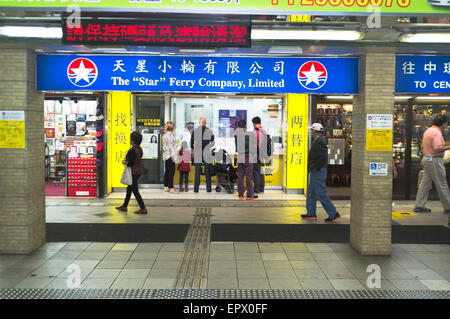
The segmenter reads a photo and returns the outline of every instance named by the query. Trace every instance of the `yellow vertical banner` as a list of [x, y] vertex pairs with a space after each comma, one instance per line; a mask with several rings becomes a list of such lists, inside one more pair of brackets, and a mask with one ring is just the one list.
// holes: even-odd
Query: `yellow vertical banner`
[[308, 141], [308, 121], [309, 99], [308, 94], [287, 94], [287, 119], [285, 135], [286, 154], [285, 159], [285, 165], [284, 188], [288, 190], [293, 189], [297, 190], [302, 189], [306, 194], [307, 180], [307, 163]]
[[131, 92], [109, 92], [108, 97], [108, 174], [107, 178], [108, 182], [108, 192], [111, 192], [113, 187], [125, 187], [127, 186], [120, 183], [124, 167], [122, 162], [125, 158], [127, 152], [130, 148], [130, 136], [132, 129], [132, 97]]

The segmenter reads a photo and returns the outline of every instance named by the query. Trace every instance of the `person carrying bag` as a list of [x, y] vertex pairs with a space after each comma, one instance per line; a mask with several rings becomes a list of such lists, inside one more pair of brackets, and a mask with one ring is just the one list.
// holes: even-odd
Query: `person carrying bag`
[[[143, 151], [140, 145], [142, 141], [142, 135], [138, 132], [134, 131], [131, 135], [131, 144], [132, 148], [127, 152], [126, 159], [122, 162], [125, 166], [124, 171], [121, 182], [127, 185], [126, 196], [124, 202], [122, 206], [116, 207], [117, 210], [123, 211], [127, 211], [127, 207], [129, 203], [131, 197], [131, 193], [133, 193], [141, 209], [135, 212], [137, 214], [147, 214], [147, 210], [138, 189], [138, 180], [143, 173], [142, 162]], [[131, 184], [130, 181], [130, 173], [131, 175]]]

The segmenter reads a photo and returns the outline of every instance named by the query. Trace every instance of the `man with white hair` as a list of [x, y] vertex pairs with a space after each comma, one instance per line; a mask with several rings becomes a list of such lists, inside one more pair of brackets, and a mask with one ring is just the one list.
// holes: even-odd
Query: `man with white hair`
[[207, 192], [211, 192], [211, 174], [213, 158], [212, 157], [212, 149], [214, 145], [214, 136], [212, 131], [206, 127], [206, 118], [202, 116], [199, 120], [199, 127], [194, 130], [191, 137], [190, 146], [193, 151], [194, 159], [195, 174], [194, 185], [194, 192], [199, 193], [200, 177], [202, 169], [202, 164], [204, 167], [204, 172], [206, 180], [206, 186]]
[[328, 222], [332, 222], [337, 220], [341, 217], [334, 206], [329, 197], [326, 190], [326, 184], [328, 157], [328, 150], [326, 138], [323, 136], [324, 131], [323, 126], [319, 123], [314, 123], [311, 127], [312, 144], [308, 156], [308, 171], [310, 174], [310, 181], [307, 190], [307, 197], [306, 204], [307, 214], [300, 216], [304, 219], [309, 220], [317, 220], [316, 211], [316, 202], [318, 198], [329, 217], [324, 221]]

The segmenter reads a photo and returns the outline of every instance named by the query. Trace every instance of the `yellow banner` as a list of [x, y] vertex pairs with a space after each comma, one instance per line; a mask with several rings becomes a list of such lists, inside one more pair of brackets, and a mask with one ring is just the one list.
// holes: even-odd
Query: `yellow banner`
[[366, 129], [366, 151], [392, 151], [393, 146], [393, 135], [392, 130], [388, 129]]
[[25, 120], [0, 120], [0, 148], [25, 148]]
[[303, 189], [306, 194], [307, 180], [307, 163], [308, 141], [308, 110], [309, 108], [308, 95], [304, 94], [287, 94], [287, 129], [285, 133], [286, 156], [285, 159], [285, 174], [284, 187], [287, 189]]
[[132, 128], [132, 96], [130, 92], [112, 92], [108, 94], [108, 178], [108, 192], [112, 191], [112, 187], [127, 187], [120, 182], [124, 167], [122, 163], [128, 151], [131, 147], [130, 142], [130, 136]]

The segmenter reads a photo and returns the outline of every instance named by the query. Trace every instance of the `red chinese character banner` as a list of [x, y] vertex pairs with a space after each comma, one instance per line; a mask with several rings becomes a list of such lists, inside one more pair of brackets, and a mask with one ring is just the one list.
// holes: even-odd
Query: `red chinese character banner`
[[145, 21], [119, 22], [115, 20], [100, 20], [94, 19], [88, 20], [84, 20], [78, 25], [71, 25], [67, 23], [67, 19], [63, 19], [63, 43], [68, 44], [99, 44], [103, 45], [112, 44], [156, 46], [221, 47], [251, 47], [251, 29], [250, 22], [246, 23], [234, 23], [230, 24], [218, 23], [203, 23], [193, 24], [192, 22], [184, 23], [169, 23], [160, 21], [152, 22]]

